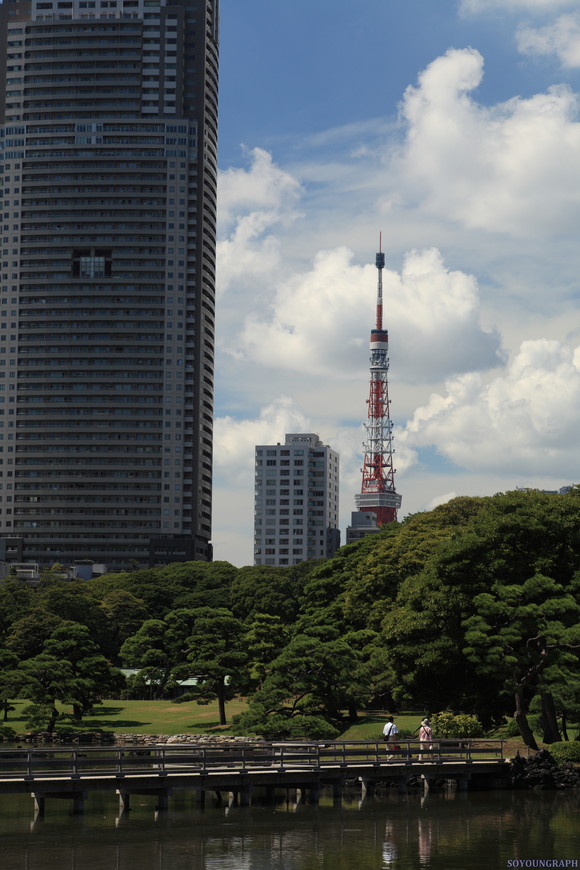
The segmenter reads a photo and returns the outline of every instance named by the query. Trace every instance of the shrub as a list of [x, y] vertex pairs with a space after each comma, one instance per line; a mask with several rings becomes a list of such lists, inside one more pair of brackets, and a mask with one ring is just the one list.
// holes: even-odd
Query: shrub
[[434, 737], [445, 738], [465, 737], [466, 738], [483, 736], [483, 728], [481, 723], [477, 717], [466, 714], [459, 714], [455, 715], [448, 712], [440, 712], [431, 716], [430, 720]]
[[562, 762], [580, 763], [580, 743], [575, 741], [571, 742], [560, 741], [554, 743], [549, 746], [548, 750], [550, 753], [557, 761]]
[[13, 728], [9, 726], [5, 725], [0, 725], [0, 742], [5, 740], [10, 741], [15, 738], [15, 732]]
[[501, 736], [511, 738], [519, 737], [520, 733], [517, 721], [513, 718], [510, 718], [507, 723], [501, 730]]
[[256, 735], [268, 740], [305, 740], [336, 739], [339, 734], [339, 730], [322, 717], [313, 715], [290, 717], [278, 713], [274, 713], [260, 717], [248, 712], [233, 717], [231, 731], [235, 735]]

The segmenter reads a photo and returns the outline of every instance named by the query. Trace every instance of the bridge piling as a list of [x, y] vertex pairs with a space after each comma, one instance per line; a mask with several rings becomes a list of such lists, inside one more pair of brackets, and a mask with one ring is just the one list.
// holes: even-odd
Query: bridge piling
[[246, 785], [242, 786], [239, 792], [239, 802], [241, 807], [247, 807], [251, 805], [251, 800], [252, 796], [253, 788], [251, 784]]
[[168, 810], [169, 789], [160, 790], [157, 794], [157, 801], [156, 810], [164, 812]]
[[117, 793], [119, 797], [119, 813], [121, 814], [130, 810], [130, 793], [119, 789], [118, 788]]

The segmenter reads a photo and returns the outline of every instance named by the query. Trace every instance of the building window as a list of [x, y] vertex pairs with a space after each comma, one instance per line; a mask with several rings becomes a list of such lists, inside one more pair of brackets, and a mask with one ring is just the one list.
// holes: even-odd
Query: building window
[[106, 277], [111, 275], [111, 251], [91, 249], [77, 250], [73, 251], [72, 272], [73, 277], [90, 278], [97, 278]]

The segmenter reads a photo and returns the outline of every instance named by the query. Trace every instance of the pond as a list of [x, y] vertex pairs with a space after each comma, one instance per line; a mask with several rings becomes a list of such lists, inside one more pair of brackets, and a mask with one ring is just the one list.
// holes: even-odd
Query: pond
[[164, 870], [391, 870], [487, 870], [491, 868], [579, 866], [580, 842], [578, 815], [580, 792], [451, 791], [398, 794], [395, 790], [362, 801], [355, 793], [345, 796], [339, 805], [333, 805], [331, 796], [322, 795], [319, 805], [298, 804], [281, 794], [278, 804], [241, 807], [207, 806], [203, 811], [188, 792], [172, 795], [168, 812], [157, 812], [154, 797], [133, 798], [131, 811], [120, 815], [118, 801], [111, 795], [91, 794], [83, 816], [73, 816], [68, 801], [48, 800], [44, 818], [34, 819], [32, 800], [26, 796], [0, 798], [0, 867], [4, 870]]

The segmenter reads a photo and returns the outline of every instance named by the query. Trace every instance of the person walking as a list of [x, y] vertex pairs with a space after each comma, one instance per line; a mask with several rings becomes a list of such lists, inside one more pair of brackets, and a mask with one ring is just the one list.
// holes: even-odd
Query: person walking
[[[395, 741], [398, 734], [398, 729], [392, 716], [388, 716], [383, 731], [383, 737], [384, 741], [392, 746], [393, 749], [398, 750], [399, 748]], [[387, 760], [392, 759], [393, 755], [388, 755]]]
[[[425, 748], [432, 749], [432, 731], [429, 719], [427, 718], [422, 720], [419, 732], [419, 738], [421, 749]], [[419, 761], [423, 761], [424, 757], [421, 751], [419, 755]], [[427, 748], [427, 743], [429, 744]]]

